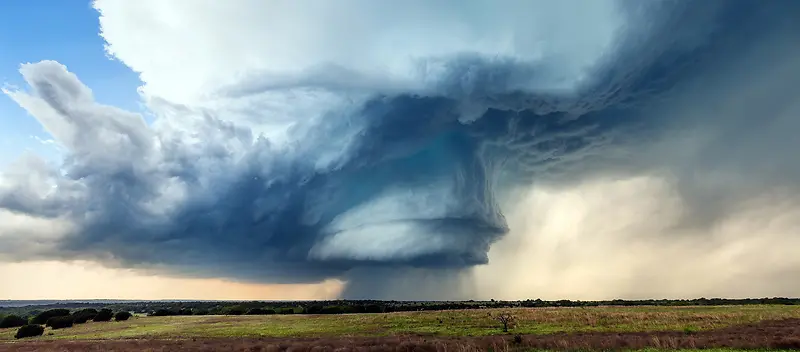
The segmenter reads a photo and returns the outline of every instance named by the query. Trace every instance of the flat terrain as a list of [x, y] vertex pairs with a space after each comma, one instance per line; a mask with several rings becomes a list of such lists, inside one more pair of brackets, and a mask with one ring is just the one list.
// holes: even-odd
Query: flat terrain
[[[493, 349], [546, 349], [669, 348], [730, 347], [753, 348], [800, 348], [800, 306], [752, 306], [666, 307], [533, 308], [411, 312], [374, 314], [316, 315], [134, 317], [126, 322], [89, 323], [62, 330], [47, 330], [43, 337], [21, 341], [13, 340], [15, 329], [0, 330], [0, 350], [40, 351], [119, 350], [250, 350], [254, 351], [351, 350], [379, 351], [390, 350], [457, 350], [465, 351]], [[508, 333], [503, 333], [499, 324], [492, 317], [502, 312], [511, 312], [517, 319], [517, 326]], [[518, 334], [523, 341], [513, 341], [513, 336]]]
[[[379, 314], [307, 315], [135, 317], [125, 322], [92, 323], [82, 324], [68, 329], [50, 330], [40, 339], [68, 339], [175, 338], [257, 337], [382, 336], [402, 335], [477, 336], [503, 334], [499, 324], [491, 317], [501, 312], [511, 312], [517, 319], [517, 327], [511, 331], [517, 334], [549, 334], [561, 332], [632, 332], [655, 331], [700, 331], [771, 320], [800, 317], [800, 306], [754, 306], [663, 307], [530, 308], [407, 312]], [[12, 340], [16, 329], [2, 329], [0, 333], [0, 340]]]

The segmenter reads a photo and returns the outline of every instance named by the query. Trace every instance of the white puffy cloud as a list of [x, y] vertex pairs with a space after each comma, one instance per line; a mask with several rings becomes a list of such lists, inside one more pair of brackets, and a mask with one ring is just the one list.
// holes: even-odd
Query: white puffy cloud
[[[271, 0], [168, 2], [153, 0], [136, 1], [96, 0], [93, 6], [99, 10], [102, 35], [108, 43], [108, 52], [140, 74], [145, 95], [160, 97], [176, 103], [196, 105], [209, 102], [204, 99], [229, 84], [244, 89], [256, 87], [328, 86], [378, 89], [415, 88], [437, 79], [444, 58], [464, 53], [511, 58], [544, 65], [551, 80], [537, 79], [537, 83], [549, 89], [567, 86], [579, 80], [612, 46], [617, 30], [624, 22], [615, 0], [519, 1], [449, 0], [389, 2], [353, 0], [331, 2]], [[266, 102], [262, 96], [260, 106], [277, 108], [275, 115], [288, 114], [298, 108], [276, 104], [296, 105], [299, 101], [285, 102], [286, 96], [277, 94]], [[300, 103], [312, 98], [301, 92]], [[275, 117], [264, 112], [264, 122]]]
[[91, 90], [80, 82], [74, 74], [67, 72], [64, 66], [54, 61], [45, 61], [35, 65], [25, 64], [21, 66], [20, 72], [32, 90], [28, 93], [3, 89], [4, 93], [37, 119], [54, 138], [55, 142], [66, 148], [72, 153], [99, 163], [109, 164], [132, 158], [147, 158], [152, 152], [155, 141], [154, 136], [140, 115], [109, 106], [103, 106], [95, 103]]

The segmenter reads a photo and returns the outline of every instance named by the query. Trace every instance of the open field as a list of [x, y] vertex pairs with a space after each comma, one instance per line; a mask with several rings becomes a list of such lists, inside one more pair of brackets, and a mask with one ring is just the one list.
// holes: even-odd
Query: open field
[[[601, 307], [579, 308], [532, 308], [407, 312], [377, 314], [242, 316], [186, 316], [152, 317], [137, 316], [126, 322], [92, 323], [83, 324], [67, 329], [49, 331], [42, 339], [69, 339], [170, 338], [266, 337], [370, 336], [415, 335], [457, 336], [479, 336], [503, 334], [499, 324], [490, 315], [511, 311], [517, 319], [518, 326], [511, 332], [518, 334], [548, 334], [562, 332], [630, 332], [653, 331], [695, 331], [715, 329], [761, 321], [800, 317], [800, 306], [711, 306], [707, 307]], [[0, 340], [13, 340], [15, 329], [0, 330]]]
[[[66, 329], [46, 331], [45, 336], [25, 341], [15, 341], [13, 336], [16, 329], [0, 329], [0, 349], [40, 351], [53, 350], [178, 350], [275, 350], [332, 350], [346, 348], [358, 350], [479, 350], [520, 347], [541, 349], [596, 348], [668, 348], [691, 347], [800, 348], [800, 306], [753, 306], [673, 307], [518, 308], [514, 309], [406, 312], [378, 314], [236, 316], [205, 316], [135, 317], [125, 322], [89, 323]], [[492, 316], [501, 312], [510, 312], [517, 317], [517, 326], [506, 335]], [[523, 341], [513, 341], [512, 335], [520, 335]]]

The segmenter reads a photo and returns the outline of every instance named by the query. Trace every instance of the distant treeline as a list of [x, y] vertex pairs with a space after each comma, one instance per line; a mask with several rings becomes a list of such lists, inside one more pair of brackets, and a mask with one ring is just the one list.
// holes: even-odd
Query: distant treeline
[[796, 298], [779, 298], [741, 299], [707, 298], [676, 300], [629, 300], [583, 301], [561, 300], [553, 301], [537, 300], [508, 301], [393, 301], [357, 300], [303, 301], [258, 301], [242, 302], [200, 301], [192, 302], [156, 301], [113, 303], [73, 303], [20, 307], [0, 309], [0, 314], [14, 314], [24, 317], [31, 317], [49, 309], [107, 308], [116, 311], [127, 311], [154, 316], [177, 315], [258, 315], [281, 314], [329, 314], [397, 312], [406, 311], [476, 309], [489, 308], [538, 307], [580, 307], [603, 306], [704, 306], [727, 305], [800, 305], [800, 299]]

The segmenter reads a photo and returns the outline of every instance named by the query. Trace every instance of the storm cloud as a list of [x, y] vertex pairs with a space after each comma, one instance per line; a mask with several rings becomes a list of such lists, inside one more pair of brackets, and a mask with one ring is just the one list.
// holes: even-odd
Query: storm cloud
[[[600, 1], [410, 2], [394, 4], [358, 1], [328, 3], [268, 2], [206, 4], [184, 14], [178, 2], [131, 2], [97, 0], [109, 53], [141, 74], [143, 98], [156, 121], [149, 123], [141, 115], [98, 103], [84, 83], [54, 60], [22, 65], [20, 71], [29, 88], [2, 90], [40, 122], [66, 152], [62, 163], [54, 166], [30, 154], [3, 172], [0, 182], [0, 218], [9, 218], [8, 225], [0, 225], [0, 260], [23, 260], [41, 258], [90, 259], [114, 266], [159, 270], [177, 275], [222, 277], [261, 282], [297, 283], [339, 278], [348, 281], [345, 297], [396, 298], [467, 298], [476, 293], [470, 268], [489, 264], [492, 246], [524, 226], [519, 214], [510, 222], [506, 215], [532, 205], [523, 199], [530, 189], [575, 189], [599, 180], [623, 180], [646, 176], [665, 180], [670, 191], [641, 194], [680, 203], [667, 224], [639, 235], [665, 243], [684, 241], [665, 228], [691, 229], [693, 241], [712, 241], [702, 237], [760, 197], [775, 195], [791, 210], [797, 200], [800, 169], [794, 151], [800, 147], [800, 88], [800, 4], [793, 1]], [[186, 65], [172, 60], [169, 47], [186, 49]], [[793, 243], [796, 233], [786, 231], [773, 242]], [[194, 21], [210, 21], [212, 33], [193, 26]], [[611, 251], [587, 238], [585, 246]], [[170, 20], [180, 25], [160, 31]]]

